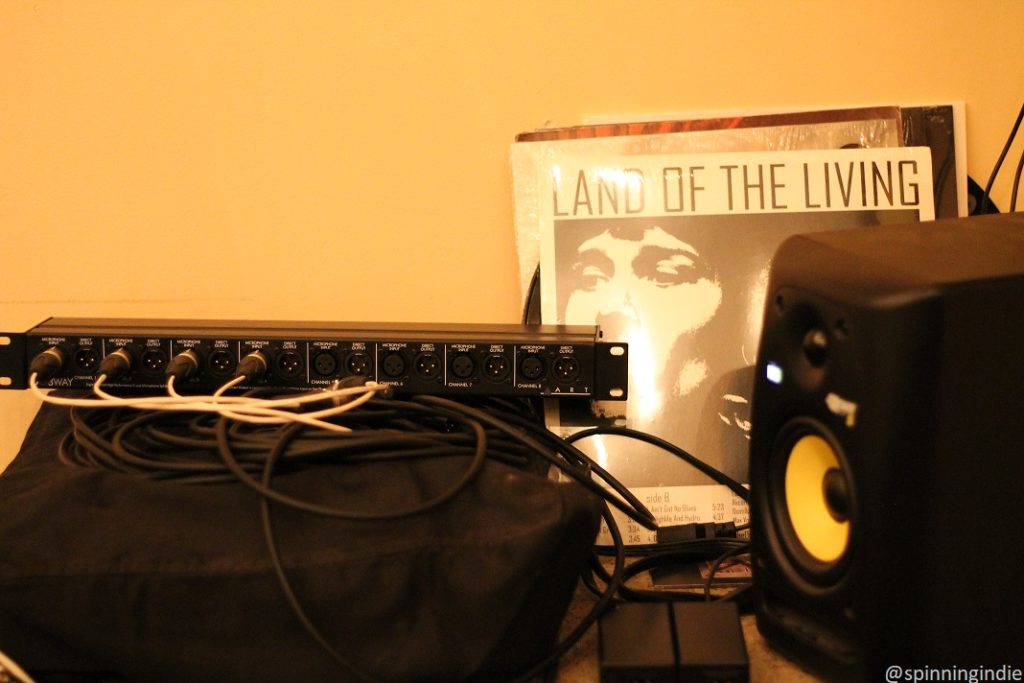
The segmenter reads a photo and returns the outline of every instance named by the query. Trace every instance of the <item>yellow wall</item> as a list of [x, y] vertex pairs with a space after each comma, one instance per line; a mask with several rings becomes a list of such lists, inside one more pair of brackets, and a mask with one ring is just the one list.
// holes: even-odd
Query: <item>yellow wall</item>
[[[567, 2], [391, 2], [208, 0], [4, 0], [0, 10], [0, 329], [18, 329], [54, 315], [493, 322], [518, 320], [520, 306], [507, 150], [514, 133], [549, 123], [572, 124], [588, 116], [726, 109], [961, 101], [967, 104], [968, 171], [984, 181], [1022, 101], [1024, 1], [900, 2]], [[12, 455], [35, 404], [23, 392], [0, 395], [0, 465]], [[997, 204], [1007, 204], [1012, 164], [993, 193]]]

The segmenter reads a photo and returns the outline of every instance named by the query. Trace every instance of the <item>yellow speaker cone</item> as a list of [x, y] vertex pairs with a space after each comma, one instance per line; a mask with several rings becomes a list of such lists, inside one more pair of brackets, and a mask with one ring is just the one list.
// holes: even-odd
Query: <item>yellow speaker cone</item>
[[785, 479], [785, 496], [788, 514], [797, 537], [804, 548], [814, 559], [826, 563], [834, 562], [843, 556], [849, 540], [849, 521], [840, 521], [831, 509], [826, 496], [826, 477], [830, 470], [842, 471], [842, 466], [832, 446], [824, 439], [815, 435], [805, 435], [798, 440], [791, 450], [786, 466]]

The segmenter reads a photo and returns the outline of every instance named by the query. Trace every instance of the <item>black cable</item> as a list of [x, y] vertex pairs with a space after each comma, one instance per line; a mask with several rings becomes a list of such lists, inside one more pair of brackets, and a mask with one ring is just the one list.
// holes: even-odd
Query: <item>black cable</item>
[[1014, 139], [1024, 117], [1024, 104], [1023, 102], [1020, 110], [1006, 142], [994, 166], [983, 192], [978, 214], [986, 214], [991, 190], [1004, 159], [1012, 145]]
[[[433, 396], [419, 396], [410, 401], [376, 398], [335, 418], [353, 431], [341, 434], [311, 429], [304, 424], [252, 426], [210, 414], [172, 413], [118, 409], [72, 408], [72, 429], [61, 443], [59, 457], [68, 465], [103, 468], [122, 473], [190, 484], [241, 482], [259, 495], [265, 542], [284, 598], [310, 637], [355, 678], [372, 680], [337, 651], [311, 621], [288, 578], [273, 529], [272, 504], [286, 505], [310, 514], [356, 520], [395, 519], [420, 514], [448, 502], [471, 484], [489, 458], [544, 475], [552, 466], [605, 501], [601, 513], [612, 538], [613, 545], [595, 550], [615, 556], [610, 573], [595, 554], [589, 570], [583, 573], [583, 584], [598, 597], [590, 611], [552, 651], [516, 681], [525, 681], [549, 671], [616, 600], [651, 598], [645, 593], [625, 585], [628, 579], [658, 562], [678, 561], [682, 558], [711, 560], [746, 542], [736, 539], [703, 539], [704, 543], [663, 545], [642, 562], [626, 565], [626, 557], [636, 552], [624, 545], [612, 506], [647, 528], [658, 528], [653, 514], [624, 486], [571, 442], [597, 432], [581, 432], [565, 441], [546, 428], [530, 401], [485, 400], [478, 407]], [[403, 510], [379, 514], [340, 509], [284, 494], [271, 486], [275, 475], [323, 463], [350, 464], [436, 457], [466, 457], [469, 462], [463, 474], [441, 495]], [[692, 599], [692, 595], [663, 591], [660, 599]], [[715, 478], [697, 459], [687, 454], [679, 456]], [[679, 450], [652, 437], [647, 440], [672, 452]], [[606, 427], [608, 431], [638, 438], [632, 431]]]
[[1016, 206], [1018, 193], [1022, 175], [1022, 171], [1024, 171], [1024, 150], [1022, 150], [1020, 159], [1016, 168], [1013, 180], [1011, 197], [1009, 211], [1012, 213], [1016, 211]]
[[[261, 520], [265, 541], [274, 571], [287, 603], [302, 626], [310, 636], [324, 651], [350, 674], [367, 683], [376, 681], [359, 670], [330, 643], [313, 622], [295, 593], [281, 559], [276, 539], [270, 507], [270, 497], [260, 494]], [[271, 480], [276, 460], [285, 448], [276, 448], [266, 459], [260, 483], [262, 490], [271, 491]], [[305, 425], [295, 425], [289, 430], [296, 435], [304, 429]], [[282, 440], [286, 447], [287, 443], [282, 434]]]
[[[470, 485], [482, 469], [487, 455], [487, 440], [483, 429], [479, 424], [469, 421], [464, 422], [477, 434], [477, 444], [472, 460], [462, 477], [449, 489], [429, 501], [403, 509], [380, 513], [360, 512], [314, 503], [282, 493], [265, 485], [245, 471], [232, 452], [227, 426], [228, 419], [219, 421], [217, 428], [218, 450], [224, 463], [238, 480], [255, 491], [262, 497], [287, 506], [313, 514], [341, 519], [368, 521], [394, 520], [425, 513], [449, 501]], [[277, 460], [295, 437], [303, 431], [305, 425], [297, 423], [285, 428], [267, 459], [272, 462]]]
[[[593, 471], [602, 479], [615, 479], [610, 474], [584, 452], [547, 428], [542, 417], [538, 415], [527, 416], [513, 412], [491, 409], [488, 413], [522, 429], [528, 432], [536, 439], [544, 443], [552, 450], [558, 453], [569, 462], [579, 467]], [[614, 488], [619, 494], [628, 499], [629, 493], [626, 487], [621, 485]]]
[[[305, 425], [298, 424], [288, 428], [266, 460], [260, 484], [261, 510], [265, 539], [278, 581], [294, 614], [311, 637], [336, 661], [360, 680], [369, 681], [374, 680], [361, 672], [329, 643], [309, 617], [296, 595], [281, 561], [274, 534], [270, 506], [271, 499], [277, 501], [277, 495], [270, 485], [274, 465], [285, 451], [289, 442], [299, 433], [305, 429]], [[625, 554], [621, 533], [606, 503], [602, 512], [617, 549], [615, 568], [603, 593], [589, 612], [563, 640], [544, 658], [515, 680], [528, 681], [550, 669], [588, 631], [609, 606], [622, 585], [625, 568]], [[478, 422], [468, 421], [476, 433], [481, 450], [486, 451], [486, 441], [482, 427]], [[224, 434], [223, 428], [218, 427], [218, 435]], [[442, 405], [457, 404], [444, 400]]]
[[714, 560], [708, 571], [708, 575], [705, 579], [703, 590], [704, 600], [711, 601], [711, 589], [715, 576], [721, 565], [724, 561], [733, 557], [750, 552], [750, 548], [749, 544], [746, 543], [726, 551]]
[[535, 324], [540, 324], [540, 308], [539, 289], [541, 273], [539, 264], [533, 272], [524, 301], [521, 319], [522, 324], [526, 325]]
[[[630, 492], [618, 481], [576, 448], [569, 451], [574, 457], [584, 460], [587, 467], [581, 467], [574, 464], [572, 460], [559, 459], [540, 443], [529, 435], [515, 429], [505, 422], [485, 412], [457, 402], [435, 396], [419, 396], [416, 400], [437, 406], [443, 406], [455, 411], [461, 411], [477, 420], [490, 424], [513, 438], [520, 440], [529, 446], [551, 464], [570, 477], [647, 528], [652, 529], [657, 528], [657, 521], [653, 514]], [[595, 473], [618, 493], [623, 499], [609, 494], [603, 487], [590, 476]]]
[[[671, 543], [644, 544], [627, 548], [627, 554], [640, 558], [630, 564], [626, 576], [626, 581], [642, 572], [669, 565], [699, 561], [713, 561], [705, 585], [705, 591], [710, 591], [710, 585], [722, 562], [734, 553], [749, 552], [749, 545], [747, 541], [733, 537], [716, 537], [712, 538], [699, 538]], [[727, 486], [732, 492], [749, 504], [750, 491], [737, 481], [674, 444], [644, 432], [622, 427], [598, 427], [580, 431], [568, 437], [565, 441], [572, 442], [599, 435], [615, 435], [636, 439], [660, 448], [682, 459], [717, 483]], [[691, 591], [653, 590], [634, 589], [625, 582], [620, 591], [621, 598], [630, 601], [651, 601], [700, 600], [705, 598]], [[738, 601], [746, 595], [745, 586], [724, 598]], [[731, 533], [747, 529], [749, 525], [732, 528]], [[601, 546], [595, 546], [595, 554], [606, 551]]]
[[[654, 589], [634, 588], [627, 582], [644, 572], [649, 572], [665, 565], [716, 560], [727, 553], [738, 552], [746, 552], [749, 548], [749, 543], [741, 539], [727, 538], [703, 539], [680, 544], [673, 548], [639, 558], [629, 564], [625, 573], [623, 585], [619, 592], [622, 600], [643, 602], [658, 601], [692, 601], [705, 599], [702, 594], [686, 590]], [[709, 575], [712, 579], [719, 568], [713, 564]]]
[[635, 495], [623, 484], [584, 452], [572, 444], [573, 439], [563, 439], [547, 429], [539, 417], [530, 418], [513, 413], [490, 410], [488, 414], [502, 419], [529, 432], [533, 437], [546, 444], [569, 462], [593, 474], [603, 481], [624, 501], [627, 507], [623, 508], [623, 502], [601, 490], [600, 495], [624, 512], [633, 519], [649, 530], [657, 529], [658, 524], [657, 519]]
[[[216, 427], [218, 416], [204, 413], [164, 412], [75, 407], [71, 414], [73, 428], [62, 443], [59, 456], [64, 464], [101, 468], [159, 478], [171, 476], [184, 483], [195, 483], [195, 478], [210, 472], [223, 475], [225, 481], [235, 478], [219, 457]], [[349, 463], [433, 457], [474, 454], [475, 438], [469, 428], [451, 429], [453, 417], [415, 405], [407, 405], [401, 409], [373, 407], [346, 413], [345, 420], [353, 429], [351, 433], [341, 434], [308, 430], [290, 444], [277, 468], [286, 470], [310, 466], [327, 460]], [[283, 427], [257, 427], [233, 421], [228, 429], [232, 454], [254, 478], [260, 473], [264, 456], [272, 447]], [[535, 458], [524, 444], [505, 438], [496, 429], [488, 428], [485, 432], [488, 440], [487, 457], [524, 469], [531, 466]], [[414, 418], [406, 417], [411, 411], [417, 414]]]
[[[62, 443], [62, 460], [71, 465], [102, 468], [131, 475], [173, 479], [185, 483], [237, 480], [255, 491], [260, 497], [265, 541], [283, 595], [302, 626], [329, 656], [361, 680], [371, 680], [336, 650], [312, 622], [288, 579], [275, 537], [271, 512], [273, 503], [287, 505], [312, 514], [359, 519], [397, 518], [422, 513], [448, 501], [472, 481], [488, 456], [503, 459], [527, 470], [540, 451], [542, 460], [590, 484], [591, 490], [612, 500], [608, 493], [589, 478], [591, 473], [578, 449], [562, 445], [563, 457], [529, 436], [539, 426], [528, 405], [505, 402], [500, 407], [506, 416], [521, 408], [527, 428], [515, 427], [483, 412], [452, 402], [373, 400], [361, 408], [344, 414], [345, 423], [354, 430], [346, 434], [321, 434], [300, 423], [281, 427], [256, 428], [209, 415], [74, 408], [73, 429]], [[380, 514], [339, 510], [282, 494], [271, 486], [274, 473], [324, 460], [348, 463], [412, 457], [440, 457], [453, 455], [468, 457], [471, 463], [462, 477], [440, 496], [404, 510]], [[578, 625], [520, 680], [525, 680], [549, 670], [592, 626], [617, 595], [625, 567], [624, 543], [607, 503], [601, 512], [618, 547], [616, 566], [603, 593]], [[392, 428], [400, 423], [406, 430]]]
[[215, 462], [203, 463], [193, 459], [180, 458], [174, 459], [145, 457], [148, 451], [142, 450], [136, 451], [131, 444], [126, 442], [126, 436], [135, 433], [145, 434], [140, 428], [147, 423], [166, 418], [161, 413], [144, 413], [116, 427], [109, 445], [121, 462], [134, 467], [139, 471], [147, 472], [158, 477], [163, 474], [209, 473], [223, 471]]
[[617, 435], [639, 440], [658, 447], [682, 459], [699, 471], [708, 476], [717, 483], [726, 486], [745, 502], [750, 502], [750, 491], [741, 484], [719, 470], [707, 464], [683, 449], [665, 440], [647, 433], [624, 427], [611, 427], [598, 427], [582, 430], [566, 438], [567, 442], [572, 443], [576, 441], [598, 435]]

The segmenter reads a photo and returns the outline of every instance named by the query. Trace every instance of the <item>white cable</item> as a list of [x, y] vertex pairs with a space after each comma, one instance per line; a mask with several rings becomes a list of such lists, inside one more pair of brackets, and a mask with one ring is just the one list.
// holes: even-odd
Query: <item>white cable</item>
[[239, 382], [242, 378], [236, 378], [220, 388], [212, 395], [184, 396], [180, 395], [125, 398], [112, 395], [103, 390], [102, 386], [107, 379], [105, 375], [100, 375], [92, 389], [100, 399], [54, 397], [44, 393], [38, 385], [37, 375], [33, 373], [29, 379], [29, 385], [36, 397], [46, 402], [58, 405], [81, 407], [141, 407], [147, 409], [160, 409], [159, 406], [193, 405], [197, 403], [208, 404], [250, 404], [268, 408], [297, 407], [303, 404], [360, 394], [370, 391], [382, 391], [385, 387], [372, 381], [359, 386], [310, 392], [308, 394], [279, 399], [264, 399], [240, 396], [225, 396], [221, 393]]
[[[373, 392], [367, 392], [358, 398], [344, 403], [340, 402], [341, 392], [339, 381], [335, 380], [330, 391], [317, 392], [321, 399], [330, 396], [335, 408], [303, 414], [267, 410], [268, 415], [259, 416], [251, 414], [253, 406], [249, 406], [242, 412], [235, 410], [222, 410], [221, 415], [229, 419], [252, 424], [279, 424], [285, 422], [299, 422], [333, 432], [351, 432], [349, 428], [323, 421], [322, 418], [344, 413], [363, 404], [373, 396]], [[218, 396], [231, 387], [241, 382], [244, 378], [238, 377], [219, 388], [213, 395]], [[256, 407], [266, 408], [268, 404], [275, 405], [281, 401], [264, 401], [264, 405]]]
[[[218, 397], [222, 396], [224, 392], [246, 380], [245, 375], [239, 375], [224, 384], [214, 392], [213, 396]], [[173, 381], [173, 376], [168, 380], [169, 384]]]
[[175, 376], [171, 374], [168, 378], [165, 386], [169, 395], [178, 398], [185, 398], [179, 393], [178, 393], [174, 387]]
[[[0, 652], [0, 674], [4, 674], [8, 673], [12, 675], [14, 683], [34, 683], [32, 679], [14, 662], [2, 652]], [[0, 676], [0, 680], [6, 680], [5, 676]]]
[[296, 413], [271, 409], [266, 411], [267, 415], [251, 414], [254, 410], [262, 412], [258, 406], [248, 406], [223, 408], [219, 411], [222, 416], [240, 422], [252, 424], [269, 424], [300, 423], [334, 432], [351, 432], [350, 428], [324, 421], [322, 418], [338, 415], [356, 408], [371, 399], [378, 389], [367, 391], [357, 398], [335, 407], [308, 413]]
[[[41, 400], [56, 405], [95, 408], [127, 407], [142, 410], [212, 412], [237, 421], [254, 424], [283, 424], [296, 422], [334, 432], [350, 432], [349, 428], [328, 422], [323, 419], [341, 414], [362, 405], [386, 387], [373, 382], [357, 387], [335, 388], [282, 399], [262, 399], [253, 397], [223, 396], [224, 392], [243, 381], [244, 377], [237, 377], [221, 386], [213, 395], [184, 396], [174, 391], [172, 379], [167, 382], [168, 396], [129, 398], [117, 397], [103, 390], [102, 386], [107, 378], [104, 374], [98, 377], [92, 388], [98, 399], [76, 399], [50, 396], [38, 387], [37, 375], [33, 373], [29, 379], [30, 390]], [[292, 412], [281, 408], [296, 408], [306, 403], [331, 400], [336, 402], [343, 398], [347, 400], [332, 407], [308, 413]]]

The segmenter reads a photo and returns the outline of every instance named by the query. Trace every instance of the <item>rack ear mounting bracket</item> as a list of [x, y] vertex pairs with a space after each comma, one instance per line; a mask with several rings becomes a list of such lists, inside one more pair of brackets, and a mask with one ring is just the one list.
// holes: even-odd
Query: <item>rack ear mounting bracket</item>
[[620, 343], [597, 342], [595, 346], [595, 377], [594, 400], [623, 400], [628, 398], [628, 345]]
[[0, 332], [0, 389], [27, 389], [26, 354], [26, 346], [27, 342], [25, 333]]

